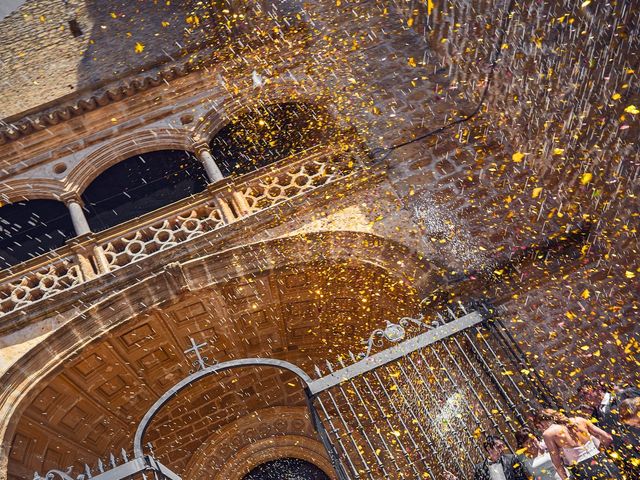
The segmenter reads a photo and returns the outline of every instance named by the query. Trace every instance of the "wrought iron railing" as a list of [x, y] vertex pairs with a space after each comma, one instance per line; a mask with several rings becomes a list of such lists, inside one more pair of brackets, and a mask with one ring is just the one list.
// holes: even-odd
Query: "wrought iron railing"
[[99, 233], [75, 238], [59, 249], [0, 272], [0, 316], [69, 289], [84, 282], [221, 228], [241, 219], [292, 199], [352, 174], [361, 163], [353, 152], [344, 152], [324, 147], [315, 147], [256, 171], [236, 178], [228, 178], [211, 186], [205, 191]]

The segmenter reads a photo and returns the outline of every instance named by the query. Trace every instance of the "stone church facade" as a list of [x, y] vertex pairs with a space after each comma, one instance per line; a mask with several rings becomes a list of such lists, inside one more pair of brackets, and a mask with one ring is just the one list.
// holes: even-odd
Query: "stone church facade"
[[[89, 463], [130, 446], [134, 430], [148, 408], [168, 389], [195, 368], [189, 342], [207, 343], [202, 352], [210, 363], [252, 357], [278, 358], [313, 373], [313, 366], [360, 348], [373, 330], [405, 316], [432, 315], [451, 306], [486, 301], [495, 307], [529, 360], [557, 396], [572, 405], [576, 382], [588, 376], [619, 383], [638, 383], [638, 171], [638, 88], [638, 11], [623, 3], [605, 8], [552, 2], [533, 6], [501, 1], [171, 2], [160, 1], [29, 0], [0, 22], [0, 113], [0, 212], [4, 268], [0, 273], [0, 479], [33, 478], [33, 472]], [[292, 457], [314, 464], [333, 478], [331, 462], [310, 421], [302, 393], [291, 375], [266, 369], [249, 369], [200, 384], [170, 404], [147, 434], [157, 457], [184, 478], [240, 479], [263, 462]], [[120, 181], [137, 182], [113, 169], [134, 159], [169, 158], [180, 158], [174, 178], [200, 178], [193, 190], [176, 199], [177, 187], [167, 187], [169, 201], [152, 205], [120, 196]], [[11, 224], [27, 217], [47, 221], [58, 226], [39, 240], [20, 241]], [[277, 131], [289, 132], [298, 143], [286, 144]]]

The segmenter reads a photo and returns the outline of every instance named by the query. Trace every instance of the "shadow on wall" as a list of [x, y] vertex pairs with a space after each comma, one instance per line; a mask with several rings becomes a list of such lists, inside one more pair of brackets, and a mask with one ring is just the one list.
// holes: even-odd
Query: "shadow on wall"
[[[233, 2], [229, 0], [202, 1], [198, 0], [84, 0], [84, 4], [77, 9], [77, 23], [82, 35], [89, 35], [87, 47], [78, 66], [78, 85], [94, 85], [106, 80], [144, 71], [158, 64], [185, 58], [199, 46], [207, 45], [219, 50], [230, 39], [240, 33], [251, 34], [255, 23], [263, 30], [265, 21], [283, 21], [287, 26], [298, 22], [302, 6], [299, 0], [274, 0], [251, 2]], [[70, 18], [70, 35], [74, 35], [73, 19]], [[84, 22], [80, 14], [84, 10]]]
[[220, 50], [229, 40], [240, 34], [251, 34], [254, 40], [262, 38], [259, 34], [253, 35], [255, 26], [295, 24], [300, 5], [298, 1], [236, 2], [240, 5], [232, 5], [226, 0], [207, 1], [191, 0], [28, 0], [0, 21], [0, 117], [10, 122], [41, 109], [50, 107], [73, 93], [87, 93], [113, 81], [146, 72], [167, 62], [186, 62], [191, 53], [200, 46], [207, 45], [215, 52]]
[[[205, 41], [215, 41], [221, 29], [217, 16], [210, 2], [201, 2], [193, 0], [183, 0], [171, 2], [163, 0], [86, 0], [76, 10], [76, 18], [81, 35], [89, 38], [87, 46], [78, 64], [78, 86], [92, 85], [129, 74], [143, 71], [154, 65], [180, 59], [196, 46]], [[68, 34], [73, 35], [73, 27]]]

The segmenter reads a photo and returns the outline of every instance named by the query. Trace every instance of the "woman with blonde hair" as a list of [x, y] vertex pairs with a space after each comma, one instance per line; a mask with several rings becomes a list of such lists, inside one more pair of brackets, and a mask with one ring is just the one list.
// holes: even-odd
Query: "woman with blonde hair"
[[549, 451], [553, 465], [562, 480], [566, 480], [571, 473], [571, 480], [609, 480], [622, 478], [615, 464], [603, 453], [596, 447], [596, 440], [599, 441], [599, 445], [606, 448], [612, 441], [611, 435], [597, 427], [588, 420], [581, 417], [568, 418], [561, 412], [551, 409], [545, 409], [537, 412], [534, 416], [534, 423], [543, 433], [543, 439]]

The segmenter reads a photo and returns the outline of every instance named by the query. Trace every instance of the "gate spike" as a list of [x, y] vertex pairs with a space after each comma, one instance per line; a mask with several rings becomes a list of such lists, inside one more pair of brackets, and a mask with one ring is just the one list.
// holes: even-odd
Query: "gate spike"
[[331, 363], [330, 364], [329, 360], [325, 360], [326, 365], [329, 370], [329, 372], [333, 373], [333, 367]]
[[124, 448], [122, 448], [121, 451], [121, 456], [125, 463], [129, 461], [128, 460], [127, 454]]
[[315, 372], [319, 377], [323, 376], [322, 373], [322, 372], [318, 366], [316, 364], [314, 367]]
[[92, 478], [91, 471], [90, 467], [85, 463], [84, 466], [85, 474], [88, 479]]
[[112, 468], [115, 468], [117, 465], [115, 457], [112, 452], [111, 454], [110, 452], [110, 459], [109, 457], [110, 463]]
[[36, 470], [36, 472], [34, 472], [34, 475], [33, 480], [42, 480], [42, 476], [41, 478], [39, 474]]
[[348, 351], [351, 360], [353, 361], [351, 362], [355, 362], [356, 360], [356, 358], [353, 352], [349, 350], [349, 353]]
[[102, 461], [101, 458], [99, 458], [97, 463], [98, 465], [98, 470], [100, 473], [104, 473], [104, 466]]

